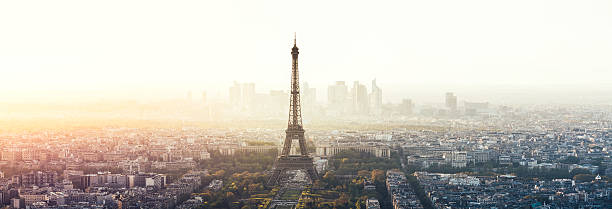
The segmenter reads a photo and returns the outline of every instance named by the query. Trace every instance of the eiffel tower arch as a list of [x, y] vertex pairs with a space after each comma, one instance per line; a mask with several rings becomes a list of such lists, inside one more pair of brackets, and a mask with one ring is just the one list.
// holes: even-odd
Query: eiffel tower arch
[[[288, 126], [285, 132], [286, 135], [281, 154], [276, 160], [269, 180], [268, 181], [268, 185], [276, 185], [284, 174], [289, 170], [304, 170], [313, 182], [319, 178], [318, 174], [314, 166], [312, 157], [308, 155], [306, 143], [304, 136], [304, 132], [302, 121], [300, 98], [299, 78], [298, 67], [298, 58], [299, 50], [296, 44], [296, 39], [294, 39], [294, 45], [291, 51], [292, 57], [292, 66], [291, 87], [289, 115]], [[292, 140], [297, 140], [299, 144], [299, 155], [290, 155]]]

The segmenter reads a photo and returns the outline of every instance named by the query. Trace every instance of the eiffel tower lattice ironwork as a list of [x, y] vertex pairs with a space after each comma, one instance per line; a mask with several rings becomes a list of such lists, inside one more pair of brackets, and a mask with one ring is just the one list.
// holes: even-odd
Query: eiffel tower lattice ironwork
[[[276, 160], [268, 184], [273, 185], [277, 184], [281, 177], [289, 170], [305, 170], [313, 182], [319, 178], [313, 163], [313, 159], [308, 155], [302, 122], [300, 99], [299, 77], [298, 68], [298, 58], [299, 50], [296, 44], [296, 40], [294, 37], [294, 45], [291, 51], [292, 57], [292, 66], [291, 87], [290, 102], [288, 126], [285, 132], [286, 135], [281, 154]], [[290, 155], [291, 151], [291, 145], [293, 140], [298, 140], [300, 149], [298, 155]]]

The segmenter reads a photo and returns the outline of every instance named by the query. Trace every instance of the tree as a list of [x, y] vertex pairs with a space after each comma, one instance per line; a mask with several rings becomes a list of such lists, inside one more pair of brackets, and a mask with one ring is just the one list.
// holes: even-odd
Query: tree
[[336, 206], [340, 206], [341, 207], [346, 206], [347, 203], [348, 205], [349, 198], [347, 194], [343, 193], [342, 193], [339, 198], [335, 200], [335, 202]]
[[573, 179], [577, 181], [582, 182], [593, 181], [595, 177], [595, 175], [589, 174], [578, 174], [574, 176]]
[[577, 175], [584, 174], [591, 174], [591, 172], [589, 170], [580, 168], [576, 168], [574, 169], [570, 172], [570, 174], [573, 178], [574, 177]]
[[338, 184], [338, 182], [333, 171], [327, 171], [324, 176], [323, 175], [322, 181], [326, 183], [330, 186], [334, 186]]
[[375, 169], [371, 172], [371, 178], [375, 181], [384, 181], [385, 179], [385, 174], [383, 170]]
[[357, 173], [357, 175], [362, 177], [366, 177], [370, 175], [371, 175], [370, 171], [366, 170], [359, 170]]
[[568, 157], [561, 161], [561, 163], [570, 164], [577, 164], [581, 161], [580, 160], [578, 157], [572, 156], [568, 156]]
[[226, 199], [228, 202], [232, 202], [236, 201], [236, 198], [233, 192], [226, 192]]
[[224, 176], [225, 172], [222, 168], [221, 170], [216, 171], [213, 175], [214, 177], [219, 178]]

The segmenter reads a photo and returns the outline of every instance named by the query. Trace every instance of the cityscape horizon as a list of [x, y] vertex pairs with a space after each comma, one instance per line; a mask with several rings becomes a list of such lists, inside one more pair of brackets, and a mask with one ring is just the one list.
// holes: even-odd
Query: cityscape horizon
[[513, 209], [575, 209], [612, 208], [612, 58], [612, 2], [603, 0], [575, 1], [544, 0], [492, 1], [487, 0], [393, 1], [207, 1], [99, 1], [60, 0], [56, 1], [0, 1], [0, 201], [0, 209]]

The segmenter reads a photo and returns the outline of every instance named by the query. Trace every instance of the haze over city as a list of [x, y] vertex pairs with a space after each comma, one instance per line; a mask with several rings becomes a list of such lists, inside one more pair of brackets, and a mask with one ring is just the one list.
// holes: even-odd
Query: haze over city
[[494, 209], [575, 209], [612, 208], [612, 1], [523, 0], [511, 1], [476, 0], [402, 1], [143, 1], [0, 1], [0, 209]]
[[[0, 68], [2, 72], [0, 96], [4, 102], [18, 103], [129, 100], [145, 101], [184, 97], [188, 91], [206, 91], [211, 98], [227, 99], [227, 87], [234, 81], [257, 83], [256, 91], [287, 90], [287, 83], [284, 79], [288, 74], [286, 48], [292, 44], [293, 33], [297, 32], [304, 53], [301, 64], [301, 80], [318, 89], [318, 100], [325, 102], [326, 88], [337, 80], [370, 82], [374, 77], [385, 91], [384, 102], [399, 102], [403, 97], [426, 103], [439, 102], [443, 92], [454, 91], [473, 100], [501, 103], [583, 103], [610, 104], [612, 68], [612, 20], [609, 1], [517, 1], [509, 2], [487, 1], [387, 1], [375, 4], [366, 2], [344, 1], [327, 2], [273, 1], [258, 2], [244, 1], [202, 2], [122, 1], [100, 2], [62, 1], [18, 2], [2, 2], [0, 24], [5, 32], [0, 34]], [[566, 95], [583, 98], [577, 102]]]

